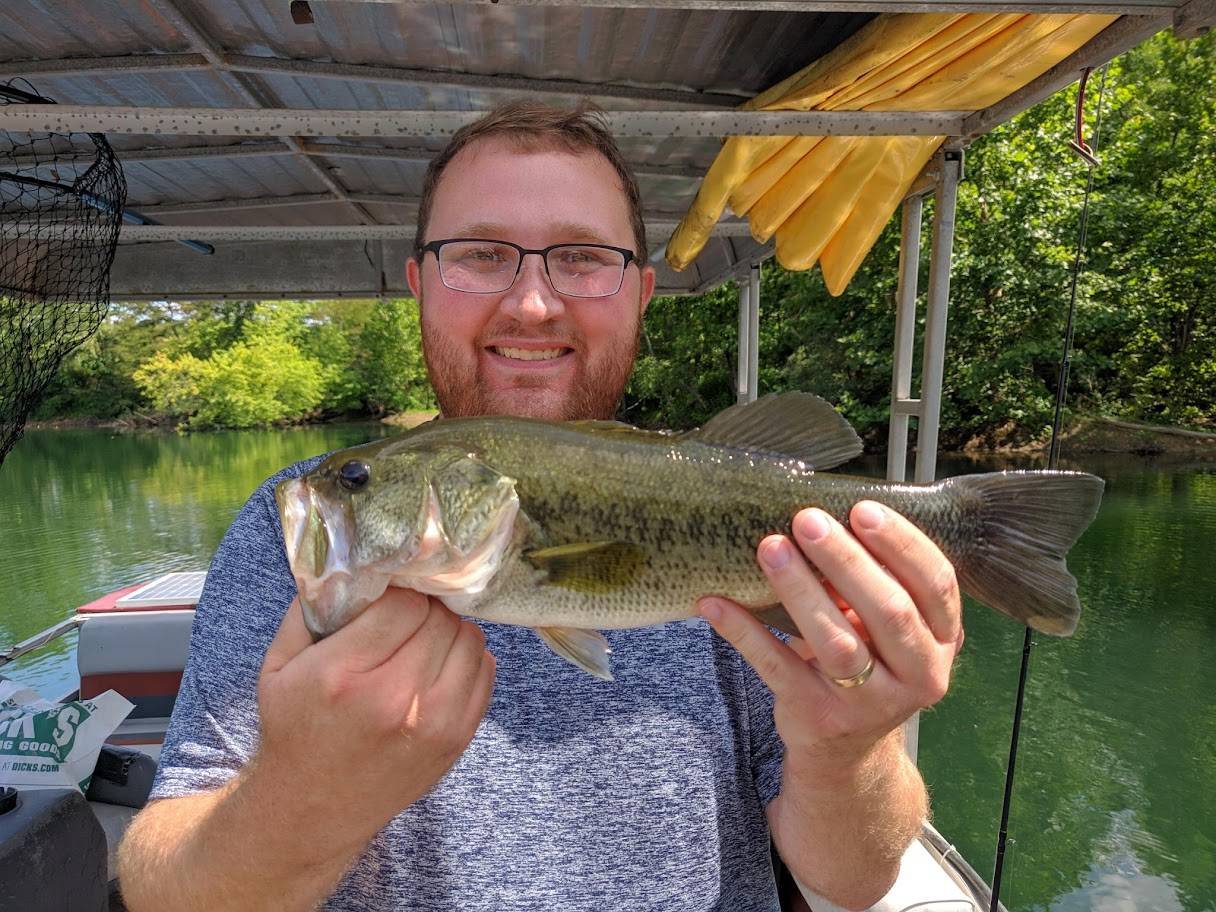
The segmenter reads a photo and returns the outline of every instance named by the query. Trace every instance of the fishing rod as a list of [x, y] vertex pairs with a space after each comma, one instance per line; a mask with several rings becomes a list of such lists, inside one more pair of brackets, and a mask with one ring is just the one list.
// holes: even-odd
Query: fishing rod
[[[1070, 298], [1059, 366], [1048, 462], [1048, 469], [1057, 469], [1060, 449], [1059, 439], [1072, 347], [1078, 289], [1086, 240], [1090, 197], [1094, 186], [1096, 169], [1099, 163], [1095, 153], [1099, 140], [1108, 66], [1104, 67], [1100, 84], [1092, 148], [1083, 141], [1083, 120], [1086, 85], [1092, 68], [1082, 70], [1075, 115], [1075, 137], [1068, 145], [1087, 162], [1088, 174], [1079, 221], [1077, 242], [1071, 279]], [[1030, 657], [1034, 643], [1033, 631], [1028, 625], [1025, 630], [1005, 782], [989, 912], [998, 912], [1000, 892], [1008, 839], [1008, 826]]]

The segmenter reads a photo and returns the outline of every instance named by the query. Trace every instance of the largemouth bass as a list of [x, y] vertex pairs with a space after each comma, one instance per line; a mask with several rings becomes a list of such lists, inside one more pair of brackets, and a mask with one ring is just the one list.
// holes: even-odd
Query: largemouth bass
[[1081, 607], [1064, 556], [1096, 514], [1104, 482], [1095, 476], [1073, 472], [1024, 471], [961, 476], [923, 485], [899, 484], [822, 472], [861, 453], [857, 434], [827, 402], [807, 393], [787, 393], [728, 408], [697, 430], [673, 436], [607, 421], [558, 423], [510, 417], [448, 419], [425, 424], [401, 436], [337, 452], [304, 477], [282, 482], [276, 490], [288, 556], [308, 627], [318, 639], [340, 629], [393, 584], [436, 596], [457, 613], [491, 622], [531, 626], [556, 653], [599, 677], [611, 680], [606, 639], [597, 631], [665, 623], [694, 616], [698, 596], [723, 595], [749, 607], [771, 626], [797, 633], [755, 561], [757, 545], [770, 533], [790, 534], [792, 518], [799, 509], [817, 505], [844, 523], [858, 500], [875, 499], [906, 516], [936, 542], [955, 567], [962, 591], [1041, 632], [1068, 636], [1076, 626]]

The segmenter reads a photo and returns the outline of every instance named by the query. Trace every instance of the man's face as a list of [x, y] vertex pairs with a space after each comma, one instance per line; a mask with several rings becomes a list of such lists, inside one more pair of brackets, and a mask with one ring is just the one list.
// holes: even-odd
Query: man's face
[[[654, 290], [655, 273], [646, 263], [626, 266], [622, 287], [615, 295], [599, 298], [561, 296], [551, 288], [541, 256], [525, 256], [515, 283], [505, 292], [478, 294], [449, 290], [441, 281], [436, 256], [428, 252], [421, 266], [412, 258], [407, 264], [407, 280], [420, 305], [424, 357], [444, 416], [503, 414], [561, 420], [612, 417], [629, 375], [636, 354], [641, 318]], [[636, 250], [626, 198], [617, 173], [607, 160], [594, 151], [577, 154], [555, 149], [521, 151], [503, 138], [488, 138], [464, 147], [447, 166], [436, 188], [426, 240], [477, 238], [508, 241], [533, 250], [561, 243], [598, 243]]]

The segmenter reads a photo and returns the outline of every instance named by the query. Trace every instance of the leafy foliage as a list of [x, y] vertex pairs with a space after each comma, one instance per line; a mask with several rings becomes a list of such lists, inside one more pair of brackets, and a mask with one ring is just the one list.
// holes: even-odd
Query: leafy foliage
[[175, 356], [161, 350], [137, 369], [133, 378], [157, 411], [185, 420], [187, 427], [255, 427], [304, 417], [317, 408], [324, 393], [329, 372], [319, 361], [304, 354], [298, 346], [301, 327], [298, 318], [303, 309], [299, 306], [257, 308], [240, 339], [202, 359], [189, 350]]
[[[1109, 72], [1091, 77], [1087, 102], [1087, 137], [1092, 137], [1102, 91], [1101, 168], [1095, 173], [1067, 399], [1073, 409], [1211, 428], [1216, 425], [1216, 91], [1216, 35], [1183, 44], [1164, 32], [1110, 64]], [[1075, 85], [972, 144], [967, 154], [966, 177], [959, 190], [942, 417], [943, 444], [1019, 442], [1042, 436], [1051, 423], [1087, 167], [1066, 145], [1073, 132]], [[894, 218], [846, 292], [830, 298], [818, 273], [794, 274], [766, 265], [762, 281], [759, 386], [762, 393], [794, 387], [816, 391], [837, 404], [863, 435], [882, 441], [890, 392], [899, 219]], [[651, 306], [639, 369], [627, 393], [626, 413], [645, 424], [696, 425], [733, 401], [736, 293], [728, 286], [701, 299], [657, 299]], [[919, 288], [927, 288], [928, 237], [924, 237]]]
[[298, 421], [327, 414], [358, 413], [381, 414], [388, 410], [428, 407], [430, 395], [421, 358], [416, 308], [408, 301], [384, 302], [328, 302], [316, 304], [297, 302], [197, 304], [185, 315], [168, 305], [158, 314], [161, 323], [173, 328], [162, 333], [157, 349], [133, 371], [132, 377], [143, 400], [152, 410], [192, 428], [250, 427]]

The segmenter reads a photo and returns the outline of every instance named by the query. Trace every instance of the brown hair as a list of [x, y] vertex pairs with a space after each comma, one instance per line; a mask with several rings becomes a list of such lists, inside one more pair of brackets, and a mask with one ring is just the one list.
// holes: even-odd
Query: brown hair
[[429, 162], [420, 201], [413, 255], [420, 261], [435, 191], [444, 170], [458, 152], [475, 141], [496, 136], [507, 137], [524, 151], [556, 147], [575, 153], [593, 151], [602, 154], [618, 173], [625, 194], [639, 260], [645, 266], [647, 250], [640, 194], [636, 180], [605, 123], [602, 110], [585, 100], [572, 109], [563, 109], [526, 101], [501, 104], [478, 120], [459, 129], [441, 152]]

